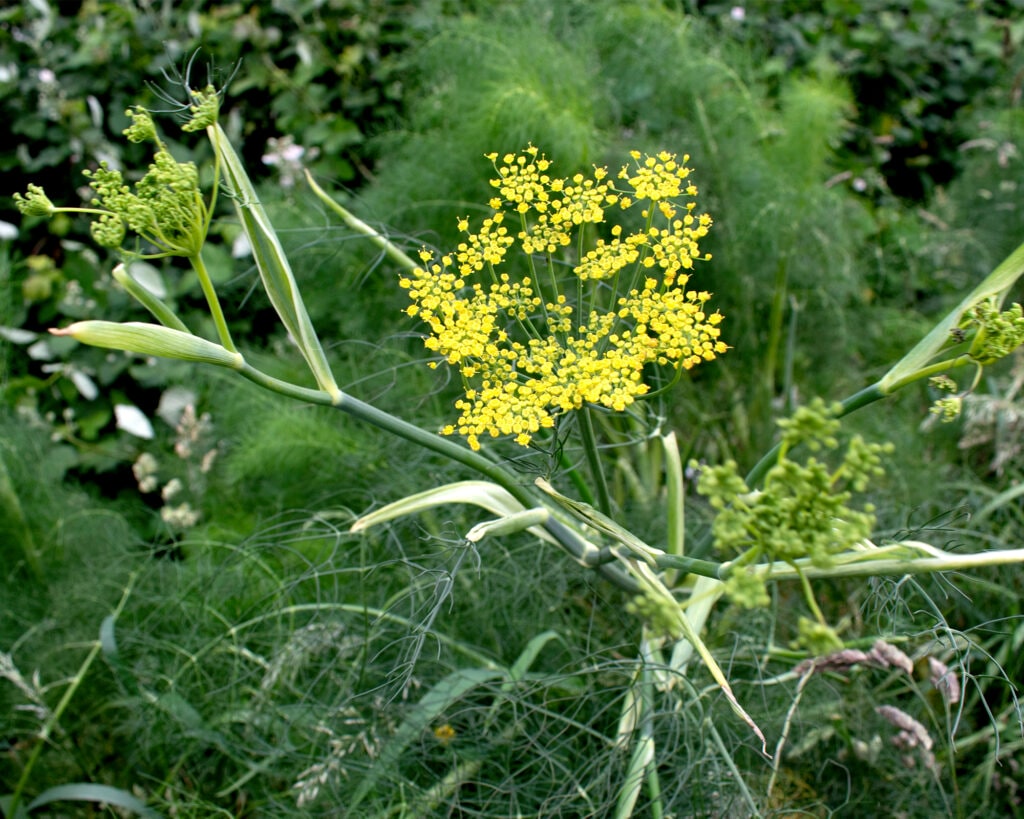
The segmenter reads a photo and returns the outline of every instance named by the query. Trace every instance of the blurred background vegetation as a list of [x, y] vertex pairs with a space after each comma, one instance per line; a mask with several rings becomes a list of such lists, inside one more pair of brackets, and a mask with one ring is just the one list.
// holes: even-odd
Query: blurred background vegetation
[[[29, 792], [74, 780], [132, 788], [178, 816], [334, 815], [374, 761], [387, 763], [374, 808], [390, 815], [603, 815], [624, 762], [601, 736], [614, 736], [631, 632], [613, 592], [525, 540], [489, 548], [477, 575], [463, 574], [435, 623], [438, 579], [463, 563], [458, 536], [471, 518], [416, 521], [369, 540], [344, 534], [353, 513], [457, 476], [448, 467], [325, 412], [297, 407], [181, 363], [137, 359], [48, 337], [45, 329], [84, 317], [141, 320], [142, 311], [111, 282], [112, 259], [90, 241], [86, 219], [22, 220], [9, 197], [34, 181], [61, 205], [79, 204], [85, 171], [103, 161], [139, 174], [148, 157], [119, 137], [129, 104], [169, 111], [157, 123], [179, 157], [209, 161], [208, 147], [179, 133], [169, 99], [182, 84], [226, 86], [224, 119], [281, 231], [343, 387], [431, 428], [449, 419], [456, 387], [421, 365], [421, 349], [392, 266], [329, 217], [303, 187], [306, 167], [353, 211], [411, 249], [452, 242], [456, 219], [485, 203], [491, 169], [483, 154], [539, 145], [566, 175], [592, 163], [616, 166], [631, 148], [689, 153], [702, 204], [716, 219], [699, 285], [713, 291], [732, 350], [656, 406], [695, 458], [753, 464], [771, 441], [774, 421], [811, 397], [842, 398], [874, 380], [1024, 238], [1024, 0], [750, 0], [732, 3], [658, 0], [324, 0], [217, 2], [23, 0], [0, 9], [0, 112], [9, 135], [0, 146], [0, 656], [0, 795], [12, 791], [35, 744], [41, 714], [53, 706], [126, 587], [133, 592], [118, 625], [118, 646], [89, 674], [34, 770]], [[921, 658], [941, 644], [972, 679], [952, 716], [906, 681], [866, 670], [859, 686], [824, 680], [802, 703], [774, 810], [862, 814], [881, 803], [909, 815], [1022, 815], [1019, 769], [1024, 760], [1014, 681], [1024, 680], [1021, 576], [995, 573], [972, 580], [835, 585], [834, 602], [853, 638], [908, 633]], [[884, 531], [966, 549], [1020, 544], [1024, 365], [1018, 358], [987, 377], [956, 426], [928, 424], [926, 387], [849, 420], [849, 427], [898, 446], [876, 503]], [[705, 693], [694, 713], [659, 718], [658, 742], [678, 747], [671, 802], [677, 815], [744, 815], [731, 761], [755, 781], [771, 773], [715, 698]], [[205, 255], [239, 338], [265, 367], [291, 377], [300, 371], [225, 208]], [[517, 691], [493, 682], [465, 694], [449, 717], [455, 741], [427, 732], [396, 754], [385, 750], [409, 702], [479, 654], [510, 666], [544, 629], [588, 638], [551, 641]], [[785, 598], [763, 622], [724, 615], [712, 636], [768, 732], [779, 732], [793, 691], [759, 684], [781, 670], [764, 646], [788, 641]], [[930, 715], [943, 774], [906, 767], [893, 749], [853, 754], [884, 731], [874, 707], [894, 700]], [[196, 279], [172, 263], [136, 264], [135, 272], [200, 327], [203, 301]], [[431, 783], [470, 763], [474, 787], [428, 799]], [[546, 748], [527, 772], [510, 767], [529, 744]], [[430, 619], [431, 647], [417, 662], [416, 628]]]

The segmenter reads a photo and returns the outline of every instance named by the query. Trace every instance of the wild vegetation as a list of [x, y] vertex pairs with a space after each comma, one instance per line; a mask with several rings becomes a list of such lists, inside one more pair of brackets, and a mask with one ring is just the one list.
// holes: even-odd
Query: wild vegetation
[[1020, 465], [1024, 249], [1020, 0], [790, 3], [306, 0], [302, 3], [63, 5], [31, 1], [0, 11], [0, 102], [14, 139], [0, 147], [0, 362], [0, 812], [9, 816], [527, 816], [1022, 815], [1024, 749]]

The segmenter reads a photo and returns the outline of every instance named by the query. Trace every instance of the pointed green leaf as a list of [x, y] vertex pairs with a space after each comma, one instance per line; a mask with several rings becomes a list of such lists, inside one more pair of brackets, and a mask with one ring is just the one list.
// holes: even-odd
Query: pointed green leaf
[[535, 479], [535, 485], [559, 503], [579, 520], [626, 546], [633, 554], [651, 565], [657, 556], [664, 555], [664, 551], [650, 546], [610, 518], [588, 504], [571, 499], [559, 493], [543, 478]]
[[39, 807], [61, 801], [74, 801], [106, 804], [130, 811], [147, 819], [159, 819], [159, 814], [146, 806], [144, 802], [129, 792], [119, 788], [95, 783], [70, 783], [47, 789], [26, 806], [29, 812]]
[[531, 530], [540, 537], [544, 530], [537, 528], [546, 522], [551, 516], [550, 510], [543, 508], [535, 508], [503, 516], [497, 519], [477, 524], [470, 529], [465, 536], [466, 540], [472, 543], [478, 543], [486, 537], [498, 536], [515, 533], [526, 530]]
[[241, 161], [220, 125], [215, 124], [206, 129], [209, 137], [222, 162], [225, 178], [233, 193], [236, 209], [250, 244], [264, 288], [278, 316], [304, 356], [320, 388], [332, 396], [336, 403], [342, 394], [334, 379], [321, 344], [310, 319], [288, 260], [271, 222]]
[[[351, 526], [350, 531], [356, 533], [397, 518], [416, 514], [425, 510], [452, 504], [466, 504], [478, 506], [505, 519], [511, 519], [517, 523], [525, 520], [519, 516], [526, 512], [531, 516], [537, 516], [537, 510], [528, 510], [506, 490], [491, 482], [470, 480], [445, 485], [421, 492], [396, 501], [360, 518]], [[536, 535], [552, 543], [556, 542], [545, 530], [531, 525], [527, 527]], [[480, 537], [488, 533], [485, 528]], [[540, 518], [534, 523], [543, 523]]]

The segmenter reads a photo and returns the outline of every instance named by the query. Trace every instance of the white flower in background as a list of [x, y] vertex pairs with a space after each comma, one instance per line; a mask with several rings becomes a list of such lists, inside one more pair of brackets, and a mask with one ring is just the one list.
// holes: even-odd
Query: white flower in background
[[161, 492], [162, 499], [165, 501], [170, 501], [182, 491], [183, 487], [182, 481], [177, 478], [172, 478], [163, 488]]
[[730, 18], [735, 21], [742, 22], [745, 18], [745, 9], [740, 6], [733, 6], [730, 11]]
[[154, 430], [148, 417], [139, 409], [133, 405], [123, 404], [115, 404], [114, 409], [115, 419], [117, 428], [137, 437], [151, 440], [154, 436]]
[[303, 172], [303, 160], [309, 161], [315, 159], [320, 151], [316, 148], [306, 148], [295, 143], [291, 134], [278, 138], [269, 138], [267, 142], [267, 151], [262, 157], [262, 162], [266, 165], [277, 168], [280, 173], [281, 185], [285, 188], [292, 188]]
[[163, 521], [173, 528], [186, 529], [193, 527], [199, 522], [200, 517], [200, 513], [192, 508], [189, 503], [183, 503], [178, 506], [164, 506], [159, 513]]
[[140, 491], [146, 493], [154, 491], [158, 485], [158, 481], [156, 476], [158, 469], [158, 465], [153, 455], [145, 452], [139, 455], [132, 467], [133, 473], [139, 486]]
[[157, 416], [170, 426], [176, 428], [181, 421], [185, 409], [197, 401], [198, 397], [195, 391], [181, 386], [171, 386], [162, 393], [156, 412]]

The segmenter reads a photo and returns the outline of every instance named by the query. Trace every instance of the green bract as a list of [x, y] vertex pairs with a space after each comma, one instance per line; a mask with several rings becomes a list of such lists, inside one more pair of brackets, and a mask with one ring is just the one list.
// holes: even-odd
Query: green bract
[[88, 345], [143, 354], [217, 365], [240, 370], [245, 363], [240, 353], [230, 351], [219, 345], [185, 332], [164, 326], [137, 322], [122, 323], [96, 320], [89, 320], [74, 323], [64, 329], [50, 331], [55, 335], [71, 337]]

